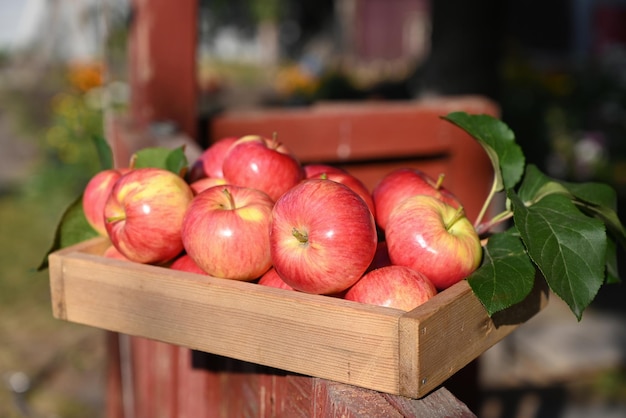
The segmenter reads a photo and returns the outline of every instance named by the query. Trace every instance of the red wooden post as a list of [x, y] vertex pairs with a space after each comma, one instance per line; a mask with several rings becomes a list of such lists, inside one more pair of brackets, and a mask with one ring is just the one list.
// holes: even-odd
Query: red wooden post
[[197, 129], [197, 101], [196, 60], [198, 1], [144, 0], [133, 0], [133, 18], [129, 42], [129, 72], [131, 100], [131, 117], [140, 129], [146, 128], [151, 122], [167, 120], [175, 122], [180, 130], [191, 138], [195, 138]]

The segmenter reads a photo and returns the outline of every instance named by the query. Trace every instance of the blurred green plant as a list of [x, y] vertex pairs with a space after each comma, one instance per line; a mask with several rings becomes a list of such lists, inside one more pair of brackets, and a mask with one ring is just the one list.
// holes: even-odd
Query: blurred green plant
[[[78, 337], [90, 342], [97, 338], [98, 332], [58, 322], [51, 317], [48, 272], [36, 272], [37, 268], [54, 235], [56, 226], [69, 201], [73, 199], [100, 165], [92, 139], [102, 134], [102, 109], [99, 105], [101, 88], [87, 81], [98, 79], [91, 76], [81, 80], [84, 90], [74, 84], [67, 65], [50, 66], [45, 75], [39, 75], [35, 84], [0, 83], [0, 96], [3, 116], [14, 132], [13, 141], [27, 141], [36, 144], [36, 152], [33, 160], [24, 161], [28, 166], [23, 175], [3, 187], [0, 196], [0, 266], [0, 303], [4, 317], [0, 324], [0, 345], [0, 373], [21, 370], [32, 378], [33, 385], [25, 396], [33, 413], [70, 417], [99, 416], [97, 399], [89, 400], [68, 394], [68, 386], [61, 388], [53, 382], [55, 378], [74, 379], [72, 388], [84, 386], [84, 380], [99, 372], [102, 353], [76, 346]], [[11, 391], [0, 391], [0, 417], [24, 417], [16, 408]], [[82, 369], [71, 363], [79, 356], [89, 356], [89, 366]], [[67, 353], [67, 357], [52, 361], [56, 353]], [[43, 369], [47, 370], [45, 374], [38, 373]]]

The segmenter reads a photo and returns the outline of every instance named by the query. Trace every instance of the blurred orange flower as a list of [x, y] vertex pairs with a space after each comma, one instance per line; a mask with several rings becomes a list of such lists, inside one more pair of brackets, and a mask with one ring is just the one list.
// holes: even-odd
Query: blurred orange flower
[[85, 92], [95, 87], [101, 86], [103, 82], [103, 73], [104, 69], [102, 63], [98, 62], [76, 62], [70, 64], [68, 70], [68, 78], [71, 85], [79, 89], [80, 91]]

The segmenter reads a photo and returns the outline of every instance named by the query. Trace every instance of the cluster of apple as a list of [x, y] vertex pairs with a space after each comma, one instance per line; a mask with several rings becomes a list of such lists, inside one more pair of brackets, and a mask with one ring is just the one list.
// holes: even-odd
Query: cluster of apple
[[371, 192], [360, 180], [341, 168], [320, 164], [302, 164], [292, 152], [276, 140], [257, 136], [246, 136], [239, 138], [224, 138], [210, 145], [184, 176], [159, 168], [131, 168], [103, 170], [91, 179], [82, 195], [85, 217], [95, 230], [109, 237], [112, 244], [104, 255], [234, 280], [256, 281], [260, 284], [310, 293], [335, 296], [360, 302], [411, 310], [444, 289], [468, 276], [481, 263], [482, 247], [475, 229], [466, 217], [460, 202], [452, 193], [421, 171], [407, 168], [393, 171], [381, 179]]

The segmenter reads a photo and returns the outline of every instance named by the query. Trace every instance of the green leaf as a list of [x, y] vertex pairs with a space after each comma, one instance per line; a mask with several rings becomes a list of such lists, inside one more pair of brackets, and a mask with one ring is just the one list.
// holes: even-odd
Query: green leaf
[[621, 282], [621, 279], [619, 277], [617, 255], [617, 248], [614, 240], [609, 238], [607, 240], [606, 270], [606, 284], [616, 284]]
[[527, 206], [537, 202], [548, 195], [557, 194], [569, 197], [583, 213], [597, 218], [605, 224], [609, 234], [617, 240], [622, 246], [626, 248], [626, 230], [619, 218], [616, 211], [617, 205], [617, 195], [614, 189], [606, 184], [593, 182], [581, 183], [575, 183], [556, 180], [545, 175], [535, 165], [529, 165], [519, 189], [519, 196]]
[[182, 176], [185, 172], [188, 166], [188, 162], [184, 152], [184, 147], [179, 147], [175, 149], [171, 149], [162, 147], [151, 147], [139, 150], [133, 155], [131, 165], [134, 168], [143, 168], [150, 167], [168, 170]]
[[558, 194], [548, 195], [533, 205], [526, 207], [518, 195], [509, 190], [508, 196], [511, 201], [516, 226], [532, 260], [541, 271], [552, 291], [566, 302], [579, 321], [583, 312], [596, 295], [605, 278], [605, 267], [607, 260], [607, 238], [604, 224], [599, 220], [588, 216], [579, 211], [568, 197]]
[[39, 271], [46, 269], [48, 266], [48, 256], [53, 252], [65, 247], [70, 246], [99, 235], [90, 225], [85, 217], [82, 202], [82, 194], [67, 208], [63, 214], [55, 232], [53, 243], [38, 268]]
[[101, 135], [94, 135], [93, 138], [94, 144], [96, 148], [101, 168], [101, 170], [112, 169], [114, 166], [113, 156], [112, 151], [108, 143], [105, 138]]
[[525, 158], [521, 148], [515, 141], [514, 133], [505, 123], [489, 115], [470, 115], [464, 112], [453, 112], [443, 118], [460, 127], [473, 137], [482, 145], [492, 162], [496, 178], [495, 187], [496, 192], [512, 188], [519, 182], [524, 171]]
[[529, 164], [526, 168], [523, 180], [519, 188], [518, 193], [519, 197], [523, 200], [524, 204], [529, 205], [537, 202], [546, 196], [553, 194], [560, 194], [570, 196], [571, 194], [565, 187], [564, 185], [555, 180], [550, 178], [543, 173], [533, 164]]
[[482, 264], [467, 280], [474, 293], [484, 306], [490, 316], [496, 313], [524, 300], [533, 288], [536, 270], [528, 255], [516, 229], [513, 227], [507, 231], [493, 235], [484, 248], [484, 258]]

